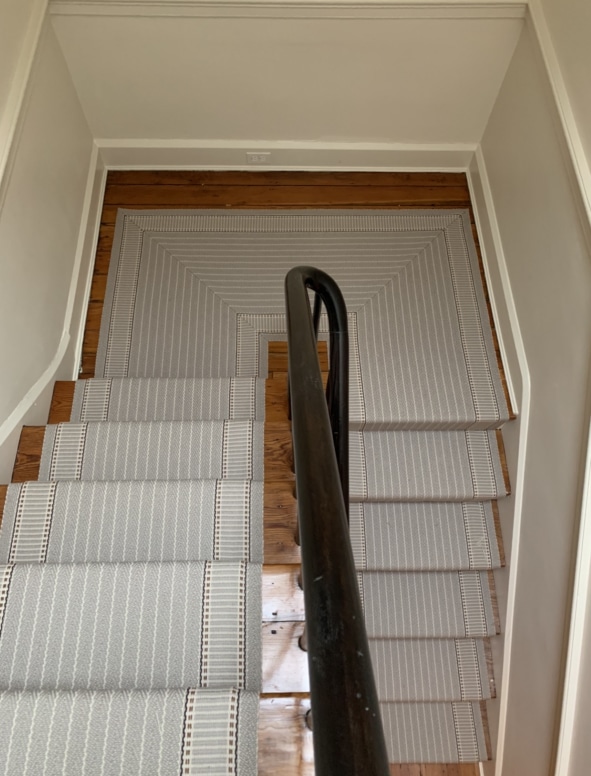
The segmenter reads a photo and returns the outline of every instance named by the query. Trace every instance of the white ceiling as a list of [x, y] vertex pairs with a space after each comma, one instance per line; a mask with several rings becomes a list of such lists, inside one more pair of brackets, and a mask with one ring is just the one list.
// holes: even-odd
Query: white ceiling
[[427, 144], [474, 143], [480, 140], [524, 22], [512, 6], [505, 15], [464, 13], [462, 18], [445, 18], [445, 14], [396, 14], [346, 18], [290, 18], [290, 13], [261, 16], [243, 9], [230, 15], [158, 15], [150, 11], [125, 16], [117, 4], [105, 3], [96, 15], [74, 12], [55, 3], [52, 20], [94, 138], [127, 139], [192, 139], [349, 142]]

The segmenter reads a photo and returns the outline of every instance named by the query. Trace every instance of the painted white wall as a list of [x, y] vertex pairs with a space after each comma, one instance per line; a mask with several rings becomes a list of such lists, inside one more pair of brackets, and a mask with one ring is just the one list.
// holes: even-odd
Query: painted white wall
[[[591, 757], [591, 738], [588, 733], [591, 719], [591, 504], [588, 495], [581, 531], [575, 581], [573, 609], [560, 740], [556, 776], [573, 776], [588, 770]], [[590, 92], [591, 62], [591, 4], [586, 0], [536, 0], [543, 11], [552, 45], [558, 62], [562, 84], [576, 128], [575, 146], [585, 158], [578, 160], [588, 212], [591, 207], [591, 106]], [[588, 454], [588, 490], [591, 480], [591, 454]]]
[[350, 142], [398, 142], [412, 144], [476, 143], [480, 139], [522, 25], [513, 8], [508, 18], [292, 18], [259, 18], [244, 11], [241, 18], [62, 15], [54, 5], [52, 19], [94, 137], [128, 139], [188, 139]]
[[[507, 715], [501, 718], [497, 771], [505, 776], [551, 773], [560, 709], [565, 640], [568, 629], [572, 564], [580, 510], [582, 475], [588, 423], [588, 376], [591, 359], [591, 258], [589, 254], [589, 224], [578, 217], [581, 210], [550, 93], [550, 88], [530, 24], [526, 25], [482, 139], [483, 174], [488, 181], [523, 342], [531, 388], [523, 474], [523, 506], [510, 560], [513, 579], [509, 587], [510, 633], [506, 649], [501, 702]], [[509, 432], [507, 450], [512, 469], [519, 463], [519, 451]], [[504, 525], [504, 534], [511, 537], [511, 526]]]
[[591, 3], [587, 0], [538, 0], [543, 10], [559, 62], [570, 102], [588, 160], [591, 160], [591, 103], [590, 90], [591, 68]]
[[0, 179], [4, 172], [23, 97], [22, 82], [27, 79], [40, 28], [47, 4], [47, 0], [2, 0], [0, 32]]
[[6, 106], [21, 53], [29, 22], [32, 8], [36, 4], [36, 0], [3, 0], [2, 7], [2, 24], [0, 28], [0, 113], [3, 113]]
[[74, 360], [70, 339], [78, 337], [78, 331], [71, 319], [73, 310], [81, 305], [76, 293], [79, 277], [80, 233], [87, 196], [87, 184], [93, 152], [93, 141], [53, 30], [48, 23], [43, 31], [27, 92], [26, 104], [20, 120], [20, 130], [11, 150], [11, 160], [2, 183], [4, 195], [0, 216], [0, 360], [3, 369], [0, 384], [0, 482], [8, 482], [15, 450], [17, 429], [24, 422], [46, 422], [48, 403], [46, 387], [54, 379], [73, 378]]
[[591, 717], [591, 700], [589, 692], [591, 685], [591, 660], [589, 654], [591, 642], [591, 445], [587, 453], [586, 472], [582, 503], [582, 513], [578, 544], [573, 596], [573, 608], [567, 660], [562, 715], [555, 776], [573, 776], [585, 771], [588, 767], [591, 745], [589, 741], [589, 721]]
[[591, 717], [591, 659], [589, 652], [591, 641], [591, 583], [586, 592], [587, 602], [584, 631], [582, 641], [580, 673], [578, 675], [578, 686], [577, 701], [574, 713], [572, 736], [570, 743], [570, 748], [568, 769], [563, 776], [578, 776], [588, 771], [591, 754], [591, 738], [589, 733]]

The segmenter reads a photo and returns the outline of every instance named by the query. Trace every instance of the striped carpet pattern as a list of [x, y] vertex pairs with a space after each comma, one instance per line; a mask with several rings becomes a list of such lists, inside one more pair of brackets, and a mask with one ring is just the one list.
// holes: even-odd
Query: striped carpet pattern
[[[264, 392], [268, 342], [285, 339], [284, 275], [295, 264], [315, 265], [335, 277], [347, 301], [350, 336], [351, 474], [351, 537], [390, 762], [465, 762], [489, 759], [485, 702], [496, 696], [491, 644], [500, 628], [493, 573], [504, 564], [495, 500], [509, 494], [498, 430], [509, 417], [468, 212], [455, 210], [371, 211], [140, 211], [119, 211], [101, 329], [96, 378], [77, 383], [70, 422], [46, 427], [39, 481], [9, 487], [0, 539], [0, 772], [13, 774], [211, 773], [250, 776], [257, 770], [257, 721], [261, 674]], [[321, 316], [320, 338], [327, 339], [327, 319]]]
[[498, 630], [498, 625], [493, 608], [493, 591], [487, 572], [358, 572], [358, 578], [364, 610], [367, 633], [369, 638], [445, 638], [494, 636]]
[[459, 699], [463, 701], [477, 701], [493, 698], [494, 680], [489, 670], [490, 654], [490, 644], [484, 639], [370, 639], [369, 644], [373, 664], [376, 669], [376, 682], [380, 689], [381, 702], [444, 702]]
[[[331, 274], [340, 285], [352, 318], [352, 404], [358, 408], [358, 421], [379, 429], [385, 424], [403, 428], [492, 428], [509, 418], [497, 364], [469, 219], [466, 211], [187, 211], [119, 211], [97, 362], [96, 377], [265, 377], [263, 355], [265, 338], [285, 333], [283, 282], [287, 270], [298, 264], [311, 264]], [[196, 326], [201, 336], [192, 336]]]
[[430, 703], [381, 703], [382, 718], [390, 762], [400, 763], [437, 762], [453, 763], [458, 762], [479, 762], [488, 749], [482, 721], [483, 715], [483, 706], [479, 703], [467, 703], [455, 702], [446, 704], [434, 702]]
[[197, 687], [233, 687], [258, 691], [261, 679], [260, 627], [261, 599], [261, 566], [256, 564], [216, 562], [172, 562], [168, 563], [84, 564], [18, 564], [0, 567], [0, 578], [6, 591], [0, 606], [0, 690], [119, 690]]
[[264, 420], [264, 380], [252, 378], [214, 378], [201, 380], [168, 378], [138, 379], [112, 379], [80, 380], [76, 383], [70, 422], [109, 421], [147, 421], [236, 420]]
[[216, 420], [212, 421], [182, 421], [65, 423], [46, 426], [39, 476], [40, 481], [69, 480], [118, 480], [263, 479], [263, 425], [261, 421]]
[[250, 480], [183, 480], [179, 481], [83, 481], [31, 482], [9, 485], [0, 535], [0, 563], [105, 563], [214, 560], [263, 562], [263, 482]]
[[168, 776], [183, 774], [239, 774], [243, 776], [257, 776], [256, 738], [252, 736], [252, 721], [258, 714], [258, 693], [235, 689], [186, 689], [94, 691], [80, 690], [18, 692], [14, 691], [0, 692], [0, 771], [7, 776], [21, 776], [100, 774], [104, 776], [147, 773]]
[[434, 571], [465, 570], [482, 570], [500, 568], [502, 564], [498, 541], [498, 531], [493, 503], [489, 501], [423, 503], [395, 502], [358, 502], [350, 504], [350, 533], [356, 569], [372, 571], [411, 571], [415, 569]]
[[352, 501], [427, 501], [432, 500], [439, 501], [488, 500], [507, 495], [495, 431], [394, 431], [366, 432], [350, 433], [350, 497]]

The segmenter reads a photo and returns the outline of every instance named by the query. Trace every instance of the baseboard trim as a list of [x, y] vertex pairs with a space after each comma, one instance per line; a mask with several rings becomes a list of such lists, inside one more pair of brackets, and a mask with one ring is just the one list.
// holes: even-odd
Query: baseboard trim
[[411, 3], [406, 0], [374, 0], [367, 2], [355, 0], [264, 0], [162, 0], [71, 0], [53, 0], [49, 7], [53, 15], [112, 16], [157, 17], [256, 18], [298, 18], [311, 19], [320, 18], [341, 19], [345, 18], [368, 19], [382, 18], [397, 19], [494, 19], [523, 18], [527, 0], [419, 0]]
[[511, 473], [514, 510], [506, 609], [506, 621], [504, 627], [504, 644], [501, 677], [497, 746], [493, 758], [500, 773], [503, 768], [505, 736], [507, 725], [507, 711], [511, 673], [511, 651], [516, 602], [521, 523], [523, 507], [527, 442], [529, 426], [531, 391], [531, 383], [529, 369], [513, 296], [491, 189], [483, 154], [479, 145], [469, 170], [469, 185], [480, 237], [480, 242], [486, 274], [505, 364], [511, 397], [520, 416], [520, 432], [516, 471]]
[[562, 707], [562, 713], [558, 740], [555, 776], [569, 776], [572, 772], [571, 765], [573, 741], [577, 719], [577, 707], [581, 689], [581, 674], [584, 669], [585, 651], [588, 647], [586, 633], [588, 617], [588, 604], [591, 593], [591, 426], [588, 433], [587, 453], [577, 553], [573, 591], [573, 601], [570, 625]]
[[[468, 167], [475, 151], [475, 144], [450, 144], [354, 143], [242, 140], [199, 140], [97, 139], [96, 143], [105, 167], [109, 169], [158, 169], [257, 170], [376, 171], [436, 171], [464, 172]], [[269, 163], [264, 165], [247, 164], [247, 151], [267, 151], [271, 153]]]
[[102, 206], [106, 185], [107, 171], [97, 146], [95, 143], [90, 162], [74, 269], [68, 301], [67, 319], [71, 336], [71, 351], [70, 356], [72, 372], [71, 379], [77, 379], [81, 362], [83, 342], [91, 286], [101, 219]]

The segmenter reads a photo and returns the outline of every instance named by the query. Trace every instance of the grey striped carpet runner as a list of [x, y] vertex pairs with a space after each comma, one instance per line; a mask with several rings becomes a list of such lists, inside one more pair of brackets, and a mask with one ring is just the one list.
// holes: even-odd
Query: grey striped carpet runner
[[261, 563], [263, 559], [263, 424], [268, 342], [285, 339], [283, 280], [288, 269], [297, 264], [316, 265], [336, 278], [347, 300], [351, 340], [351, 537], [391, 762], [459, 762], [489, 759], [485, 702], [495, 696], [490, 641], [499, 631], [493, 573], [503, 562], [495, 500], [508, 494], [496, 430], [510, 417], [497, 364], [468, 213], [461, 211], [119, 211], [95, 379], [77, 383], [70, 422], [46, 427], [39, 481], [9, 487], [0, 536], [0, 699], [0, 772], [10, 774], [255, 774], [257, 769], [257, 720], [261, 675]]

